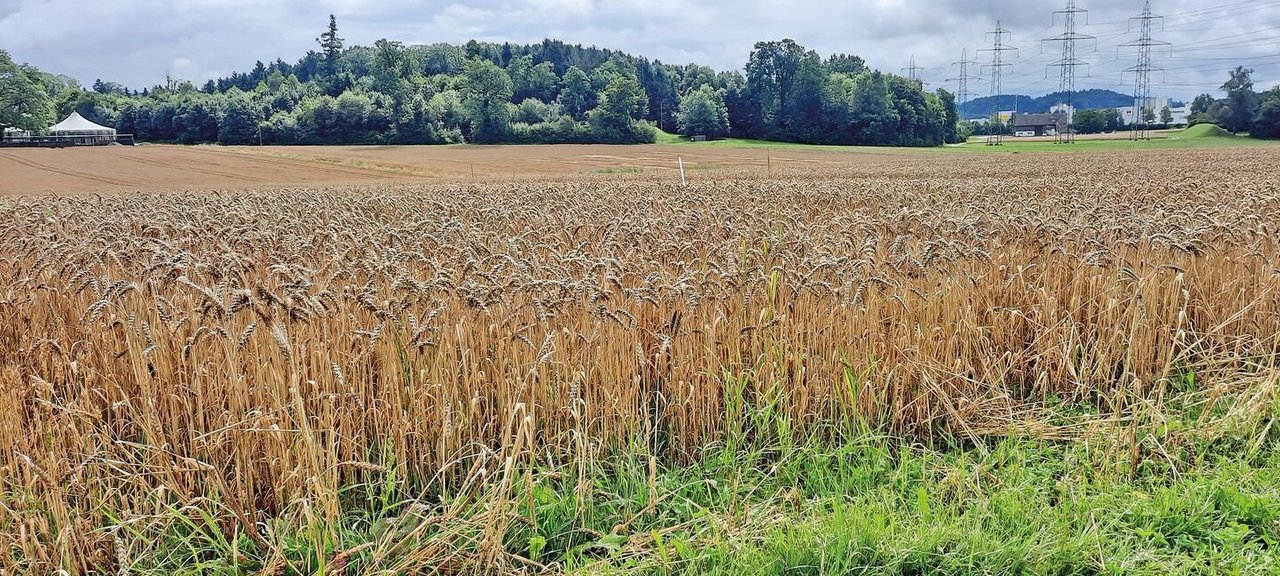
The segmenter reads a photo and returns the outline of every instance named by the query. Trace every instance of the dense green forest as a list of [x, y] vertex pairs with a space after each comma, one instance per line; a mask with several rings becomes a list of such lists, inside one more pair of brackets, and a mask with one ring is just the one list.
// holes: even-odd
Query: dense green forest
[[917, 146], [933, 146], [958, 139], [955, 100], [947, 91], [927, 92], [918, 82], [868, 69], [861, 57], [839, 54], [823, 58], [791, 40], [756, 43], [744, 71], [723, 72], [695, 64], [672, 65], [611, 50], [547, 40], [529, 45], [484, 43], [413, 45], [382, 39], [370, 46], [346, 46], [332, 17], [327, 28], [317, 39], [318, 46], [294, 63], [278, 60], [199, 85], [176, 79], [139, 91], [101, 80], [84, 90], [74, 80], [15, 64], [4, 55], [13, 76], [25, 76], [29, 84], [19, 88], [23, 111], [0, 123], [39, 130], [75, 110], [88, 119], [153, 142], [248, 144], [409, 144], [466, 142], [491, 143], [629, 143], [654, 141], [656, 128], [669, 132], [818, 143]]

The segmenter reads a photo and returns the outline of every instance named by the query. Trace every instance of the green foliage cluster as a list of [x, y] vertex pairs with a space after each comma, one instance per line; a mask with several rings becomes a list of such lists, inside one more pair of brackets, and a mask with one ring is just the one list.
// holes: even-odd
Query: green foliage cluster
[[689, 136], [702, 135], [711, 138], [723, 137], [729, 134], [730, 127], [727, 108], [724, 102], [723, 94], [709, 85], [704, 85], [690, 92], [681, 99], [677, 118], [681, 133]]
[[1238, 66], [1228, 72], [1228, 80], [1218, 89], [1226, 94], [1226, 98], [1218, 99], [1207, 93], [1197, 96], [1190, 105], [1190, 124], [1212, 123], [1233, 133], [1248, 132], [1254, 137], [1269, 139], [1280, 138], [1280, 85], [1261, 93], [1255, 92], [1252, 77], [1254, 70]]
[[4, 50], [0, 50], [0, 129], [13, 128], [26, 131], [43, 129], [51, 124], [54, 116], [52, 100], [43, 83], [43, 75], [33, 68], [17, 65]]
[[1093, 134], [1107, 132], [1113, 132], [1123, 129], [1125, 125], [1120, 113], [1115, 108], [1103, 109], [1079, 110], [1074, 114], [1073, 125], [1077, 132], [1083, 134]]
[[931, 146], [957, 141], [957, 119], [954, 97], [942, 89], [935, 93], [926, 92], [919, 82], [870, 70], [845, 56], [832, 57], [824, 63], [815, 51], [807, 50], [792, 40], [756, 43], [746, 68], [745, 84], [728, 96], [730, 123], [735, 135], [781, 141], [832, 144]]

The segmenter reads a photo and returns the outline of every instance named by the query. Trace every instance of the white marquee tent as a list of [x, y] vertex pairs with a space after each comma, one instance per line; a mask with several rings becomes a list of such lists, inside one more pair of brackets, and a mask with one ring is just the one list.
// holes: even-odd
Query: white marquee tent
[[78, 112], [74, 112], [61, 122], [49, 128], [48, 132], [53, 136], [71, 137], [78, 140], [83, 139], [89, 142], [114, 142], [116, 138], [116, 129], [99, 125], [83, 118]]

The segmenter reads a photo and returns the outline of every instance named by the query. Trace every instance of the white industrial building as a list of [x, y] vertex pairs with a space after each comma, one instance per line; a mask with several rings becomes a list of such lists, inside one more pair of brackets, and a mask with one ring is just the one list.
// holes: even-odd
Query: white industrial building
[[[1152, 110], [1155, 115], [1154, 123], [1161, 123], [1161, 112], [1165, 107], [1169, 107], [1172, 117], [1172, 125], [1183, 125], [1188, 124], [1190, 114], [1189, 105], [1173, 107], [1169, 98], [1165, 97], [1154, 97], [1149, 99], [1146, 107]], [[1136, 105], [1116, 108], [1125, 124], [1142, 123], [1142, 118], [1138, 114]]]

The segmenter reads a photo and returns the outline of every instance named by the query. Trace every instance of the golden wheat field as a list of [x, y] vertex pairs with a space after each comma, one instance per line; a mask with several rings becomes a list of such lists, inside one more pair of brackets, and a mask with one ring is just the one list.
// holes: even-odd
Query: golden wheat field
[[[357, 554], [392, 573], [455, 573], [479, 566], [534, 570], [502, 556], [502, 533], [527, 514], [513, 496], [533, 466], [582, 467], [620, 451], [643, 449], [655, 467], [696, 461], [704, 447], [723, 441], [746, 404], [786, 416], [753, 428], [753, 434], [826, 434], [831, 422], [853, 423], [925, 443], [944, 434], [968, 439], [1014, 434], [1058, 438], [1154, 412], [1182, 367], [1196, 365], [1208, 396], [1257, 383], [1256, 402], [1273, 402], [1280, 319], [1280, 151], [1261, 148], [1063, 155], [916, 155], [764, 175], [742, 169], [695, 173], [686, 188], [665, 174], [436, 184], [420, 183], [0, 199], [0, 570], [9, 573], [116, 573], [177, 521], [276, 550], [272, 519], [289, 514], [334, 523], [345, 505], [343, 488], [386, 473], [468, 499], [420, 493], [426, 531], [471, 523], [410, 552], [395, 549], [392, 535], [352, 551], [334, 543], [329, 574]], [[1054, 423], [1039, 416], [1050, 401], [1090, 403], [1095, 416]], [[248, 573], [286, 573], [282, 560]]]

